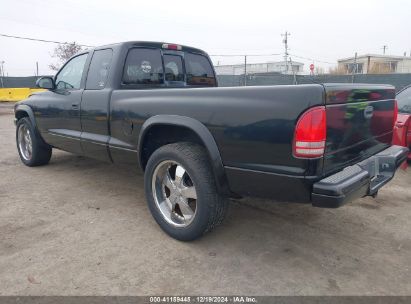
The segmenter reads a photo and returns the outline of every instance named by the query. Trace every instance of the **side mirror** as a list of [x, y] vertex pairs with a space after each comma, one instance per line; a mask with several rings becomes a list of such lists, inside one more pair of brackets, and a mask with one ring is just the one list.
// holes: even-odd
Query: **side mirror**
[[55, 85], [54, 81], [52, 77], [45, 76], [40, 78], [36, 81], [36, 87], [46, 89], [52, 90], [55, 89]]

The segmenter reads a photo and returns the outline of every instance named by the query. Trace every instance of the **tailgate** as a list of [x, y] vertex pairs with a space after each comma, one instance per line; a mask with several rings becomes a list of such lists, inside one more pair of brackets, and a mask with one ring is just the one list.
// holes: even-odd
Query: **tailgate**
[[393, 86], [385, 85], [355, 84], [325, 84], [327, 125], [327, 133], [326, 146], [324, 158], [324, 174], [335, 172], [349, 165], [354, 164], [375, 154], [390, 146], [393, 132], [395, 95], [395, 90]]

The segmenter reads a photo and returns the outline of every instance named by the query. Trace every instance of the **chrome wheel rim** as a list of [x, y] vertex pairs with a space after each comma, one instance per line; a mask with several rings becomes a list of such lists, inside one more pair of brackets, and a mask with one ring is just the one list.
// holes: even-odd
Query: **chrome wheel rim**
[[25, 160], [28, 161], [31, 159], [32, 155], [32, 140], [30, 132], [28, 127], [24, 124], [23, 124], [19, 126], [18, 131], [18, 145], [20, 153]]
[[166, 221], [173, 226], [178, 227], [185, 227], [191, 224], [195, 217], [197, 212], [197, 192], [194, 183], [184, 167], [175, 161], [168, 160], [162, 162], [155, 168], [152, 180], [152, 191], [155, 203], [161, 214]]

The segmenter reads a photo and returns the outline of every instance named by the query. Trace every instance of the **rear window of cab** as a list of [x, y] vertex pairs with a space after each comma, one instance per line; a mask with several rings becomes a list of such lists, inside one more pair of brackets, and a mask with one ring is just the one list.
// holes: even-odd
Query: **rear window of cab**
[[152, 86], [173, 86], [173, 84], [184, 83], [190, 86], [216, 86], [216, 81], [213, 69], [209, 60], [206, 56], [199, 54], [184, 52], [169, 53], [163, 54], [160, 49], [134, 48], [129, 50], [126, 59], [123, 71], [122, 82], [126, 87], [133, 86], [141, 87]]

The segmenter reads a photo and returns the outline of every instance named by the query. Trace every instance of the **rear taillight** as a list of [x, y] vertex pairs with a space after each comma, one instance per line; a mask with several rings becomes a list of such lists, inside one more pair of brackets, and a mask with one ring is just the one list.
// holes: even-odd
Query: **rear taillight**
[[393, 121], [393, 127], [394, 129], [398, 116], [398, 107], [397, 100], [394, 100], [394, 106]]
[[296, 125], [293, 146], [293, 153], [296, 158], [315, 158], [322, 157], [324, 154], [326, 137], [326, 110], [324, 106], [318, 106], [310, 109], [301, 115]]

